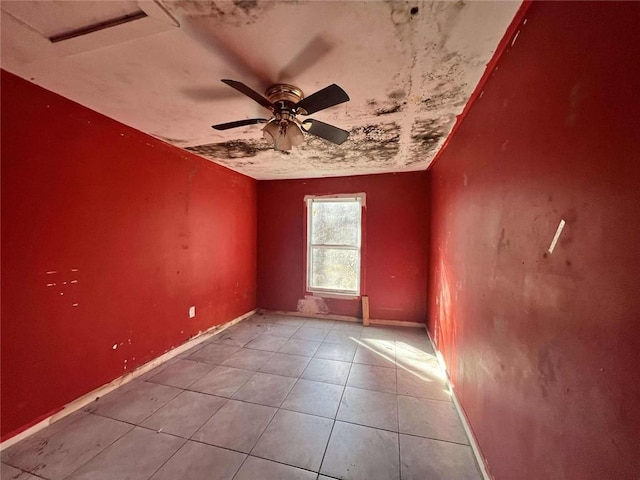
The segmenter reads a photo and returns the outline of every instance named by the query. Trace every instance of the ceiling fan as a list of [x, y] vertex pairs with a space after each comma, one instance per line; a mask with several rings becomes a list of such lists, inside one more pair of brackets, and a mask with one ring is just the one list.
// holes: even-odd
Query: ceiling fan
[[307, 97], [303, 94], [302, 90], [292, 85], [281, 83], [274, 84], [267, 88], [264, 96], [242, 83], [234, 80], [223, 79], [222, 82], [242, 93], [272, 112], [272, 117], [268, 119], [262, 118], [254, 118], [214, 125], [211, 127], [217, 130], [224, 130], [249, 125], [266, 123], [263, 132], [264, 137], [274, 143], [274, 150], [287, 151], [301, 143], [304, 138], [302, 131], [340, 145], [349, 137], [349, 132], [323, 122], [314, 119], [298, 120], [297, 115], [308, 115], [345, 102], [350, 101], [349, 97], [344, 90], [335, 84], [330, 85]]

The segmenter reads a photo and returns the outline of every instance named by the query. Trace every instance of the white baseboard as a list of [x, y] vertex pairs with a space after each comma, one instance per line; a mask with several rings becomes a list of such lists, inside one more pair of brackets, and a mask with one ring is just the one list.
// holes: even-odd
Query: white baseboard
[[[326, 314], [302, 312], [275, 311], [262, 309], [258, 309], [258, 313], [300, 317], [305, 318], [321, 319], [343, 321], [355, 323], [362, 323], [362, 319], [357, 317], [331, 314]], [[369, 319], [370, 324], [402, 327], [421, 328], [426, 328], [424, 323], [404, 321], [374, 319]]]
[[426, 324], [425, 329], [438, 361], [446, 376], [446, 380], [450, 390], [455, 408], [461, 421], [466, 434], [469, 440], [470, 446], [476, 459], [476, 462], [482, 475], [484, 480], [493, 480], [493, 477], [488, 473], [487, 466], [467, 417], [458, 399], [456, 392], [452, 383], [451, 383], [447, 367], [442, 354], [436, 347], [431, 337]]
[[68, 403], [62, 409], [14, 436], [0, 443], [0, 451], [4, 450], [74, 412], [84, 407], [98, 398], [103, 396], [137, 378], [160, 365], [200, 343], [218, 334], [226, 329], [255, 314], [255, 309], [228, 322], [213, 327], [197, 335], [181, 345], [165, 353], [132, 371]]

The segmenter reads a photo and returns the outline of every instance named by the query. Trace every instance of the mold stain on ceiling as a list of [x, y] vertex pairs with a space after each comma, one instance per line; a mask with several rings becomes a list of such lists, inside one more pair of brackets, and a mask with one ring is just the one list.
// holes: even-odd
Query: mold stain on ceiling
[[[422, 2], [412, 1], [358, 2], [268, 1], [264, 0], [97, 2], [79, 0], [72, 2], [2, 2], [2, 68], [157, 138], [258, 179], [300, 178], [423, 170], [429, 165], [451, 130], [519, 6], [519, 2]], [[260, 124], [220, 132], [210, 128], [213, 124], [258, 117], [269, 118], [270, 112], [218, 80], [225, 78], [238, 80], [261, 93], [272, 83], [284, 82], [296, 85], [308, 95], [335, 82], [349, 94], [351, 101], [313, 114], [313, 118], [350, 131], [350, 138], [340, 146], [307, 134], [304, 143], [290, 152], [277, 152], [262, 136]], [[82, 28], [94, 12], [93, 20], [105, 22], [103, 17], [123, 11], [125, 3], [128, 11], [141, 10], [142, 18], [52, 44], [43, 32]], [[44, 4], [47, 15], [23, 4]]]

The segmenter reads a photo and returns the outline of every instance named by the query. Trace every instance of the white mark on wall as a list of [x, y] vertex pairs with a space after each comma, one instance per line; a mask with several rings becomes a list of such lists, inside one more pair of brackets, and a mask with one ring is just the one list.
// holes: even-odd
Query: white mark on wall
[[71, 272], [78, 272], [78, 271], [77, 267], [76, 269], [71, 269]]
[[484, 90], [483, 89], [480, 93], [478, 98], [480, 99], [480, 97], [481, 99], [484, 93]]
[[78, 280], [73, 280], [69, 283], [73, 284], [78, 283]]
[[56, 274], [58, 272], [56, 271], [47, 271], [46, 274], [48, 275], [52, 274]]
[[520, 32], [521, 31], [517, 31], [513, 38], [511, 43], [511, 47], [513, 47]]
[[550, 246], [548, 250], [549, 254], [552, 254], [554, 250], [561, 233], [565, 225], [565, 223], [564, 219], [561, 219]]
[[528, 19], [524, 19], [523, 24], [524, 25], [526, 25], [527, 21], [528, 21]]
[[71, 305], [73, 306], [71, 307], [76, 307], [80, 304], [77, 303], [75, 303]]
[[116, 350], [118, 348], [118, 344], [117, 343], [113, 345], [112, 348], [114, 350]]
[[47, 287], [51, 287], [56, 285], [56, 283], [51, 283], [47, 284]]
[[318, 314], [328, 314], [329, 310], [328, 306], [323, 298], [319, 297], [309, 296], [305, 296], [305, 298], [298, 300], [297, 311], [305, 313]]

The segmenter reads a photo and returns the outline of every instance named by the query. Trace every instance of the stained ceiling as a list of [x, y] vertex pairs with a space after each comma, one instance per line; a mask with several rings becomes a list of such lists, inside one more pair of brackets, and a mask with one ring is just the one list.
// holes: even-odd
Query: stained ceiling
[[[2, 68], [141, 131], [257, 179], [299, 178], [423, 170], [429, 165], [462, 110], [521, 2], [319, 1], [262, 1], [258, 0], [210, 1], [50, 1], [1, 1]], [[350, 138], [340, 146], [306, 134], [304, 143], [290, 152], [278, 152], [262, 137], [261, 124], [223, 131], [212, 130], [212, 124], [270, 115], [264, 108], [218, 80], [227, 78], [240, 81], [261, 93], [273, 82], [292, 83], [309, 95], [335, 82], [349, 94], [351, 101], [314, 114], [314, 118], [350, 131]]]

